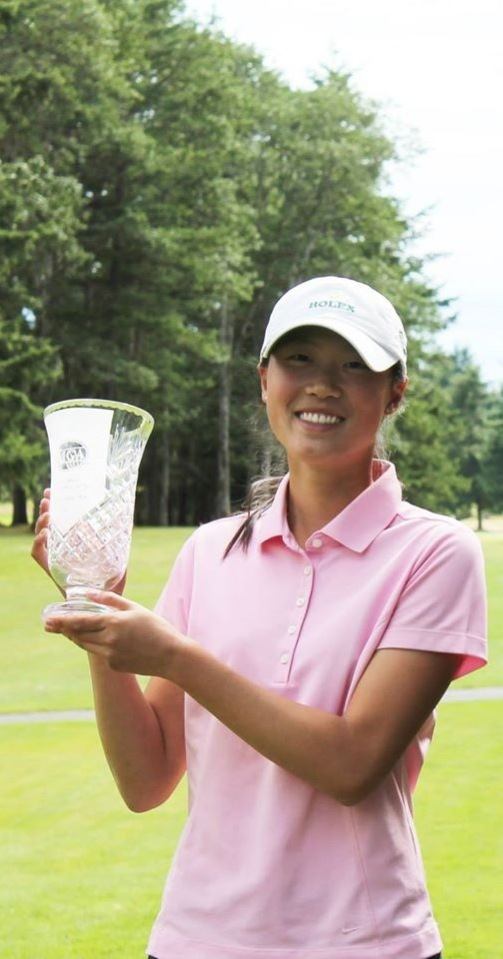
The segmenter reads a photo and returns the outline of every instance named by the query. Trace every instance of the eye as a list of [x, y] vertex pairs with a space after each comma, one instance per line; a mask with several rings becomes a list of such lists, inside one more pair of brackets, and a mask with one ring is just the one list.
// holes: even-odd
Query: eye
[[286, 356], [287, 361], [300, 363], [309, 362], [310, 356], [305, 353], [298, 352], [294, 353], [291, 353]]
[[369, 367], [361, 360], [353, 360], [345, 363], [344, 365], [346, 368], [360, 370], [368, 371]]

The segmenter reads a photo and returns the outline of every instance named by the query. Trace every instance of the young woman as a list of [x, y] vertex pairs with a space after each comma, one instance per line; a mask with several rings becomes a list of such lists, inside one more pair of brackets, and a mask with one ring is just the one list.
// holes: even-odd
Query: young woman
[[[261, 390], [272, 431], [286, 451], [289, 471], [282, 479], [261, 487], [247, 513], [202, 525], [181, 550], [154, 614], [114, 593], [93, 593], [111, 609], [108, 614], [52, 618], [46, 630], [63, 634], [88, 652], [100, 735], [109, 764], [126, 804], [135, 811], [148, 810], [169, 798], [187, 768], [189, 783], [189, 813], [149, 943], [149, 955], [165, 959], [436, 959], [443, 944], [429, 902], [413, 820], [411, 797], [434, 726], [434, 709], [451, 681], [486, 662], [484, 571], [476, 535], [457, 522], [406, 503], [393, 464], [373, 457], [381, 421], [400, 406], [406, 387], [406, 341], [402, 323], [390, 303], [370, 287], [345, 278], [321, 277], [300, 284], [278, 301], [267, 327], [259, 365]], [[47, 569], [45, 542], [49, 503], [45, 498], [37, 526], [33, 556]], [[153, 676], [143, 694], [134, 674]]]

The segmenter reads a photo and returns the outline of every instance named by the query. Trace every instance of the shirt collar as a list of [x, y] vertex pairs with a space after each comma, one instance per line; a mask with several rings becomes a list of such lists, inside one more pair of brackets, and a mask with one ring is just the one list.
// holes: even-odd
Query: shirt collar
[[[316, 532], [325, 536], [356, 552], [363, 552], [383, 529], [387, 526], [397, 514], [402, 497], [402, 489], [393, 464], [386, 461], [374, 459], [372, 464], [373, 482], [345, 507], [337, 516]], [[289, 477], [288, 472], [281, 480], [273, 501], [256, 524], [256, 535], [261, 544], [275, 537], [281, 537], [287, 543], [292, 542], [293, 538], [287, 522], [287, 496]]]

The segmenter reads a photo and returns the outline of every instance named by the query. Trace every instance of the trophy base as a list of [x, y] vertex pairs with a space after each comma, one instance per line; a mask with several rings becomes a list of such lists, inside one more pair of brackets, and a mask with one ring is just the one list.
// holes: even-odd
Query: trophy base
[[111, 608], [104, 605], [80, 598], [76, 598], [57, 603], [51, 604], [45, 607], [42, 613], [42, 620], [45, 621], [53, 616], [61, 616], [79, 613], [90, 613], [97, 614], [110, 612]]

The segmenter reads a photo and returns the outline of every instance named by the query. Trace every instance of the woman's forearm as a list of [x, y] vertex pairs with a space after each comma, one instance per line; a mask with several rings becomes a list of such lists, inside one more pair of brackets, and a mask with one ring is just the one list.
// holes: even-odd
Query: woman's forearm
[[98, 730], [107, 760], [122, 797], [131, 810], [140, 812], [160, 804], [170, 795], [181, 777], [179, 757], [170, 754], [169, 743], [165, 744], [159, 718], [143, 692], [134, 674], [115, 672], [102, 657], [89, 652], [89, 660]]
[[238, 736], [267, 758], [324, 792], [344, 803], [351, 802], [351, 786], [349, 780], [349, 738], [344, 718], [286, 699], [254, 683], [230, 669], [192, 640], [188, 639], [170, 658], [168, 669], [170, 679], [215, 716]]

